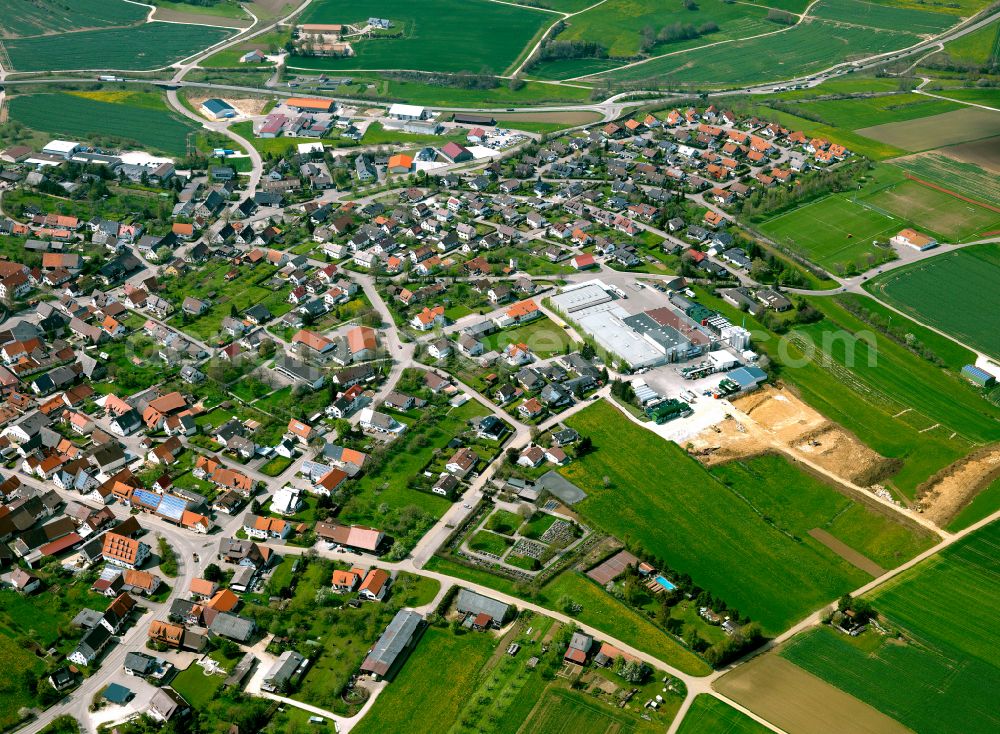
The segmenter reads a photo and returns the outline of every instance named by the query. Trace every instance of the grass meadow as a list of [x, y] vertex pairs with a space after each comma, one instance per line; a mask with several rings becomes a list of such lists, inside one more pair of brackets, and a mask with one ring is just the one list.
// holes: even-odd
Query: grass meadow
[[338, 87], [338, 94], [355, 98], [382, 99], [405, 99], [414, 104], [436, 106], [517, 107], [546, 103], [584, 101], [589, 100], [590, 88], [578, 86], [560, 86], [528, 81], [518, 90], [512, 90], [508, 84], [503, 84], [491, 89], [466, 89], [428, 84], [412, 80], [389, 79], [347, 72], [344, 77], [352, 79], [352, 83]]
[[[603, 401], [570, 418], [567, 423], [592, 440], [596, 450], [559, 471], [589, 494], [576, 508], [593, 524], [661, 559], [760, 623], [767, 633], [776, 633], [817, 607], [871, 578], [810, 537], [789, 531], [807, 526], [819, 527], [832, 520], [825, 492], [835, 493], [833, 489], [812, 484], [813, 480], [782, 460], [768, 462], [769, 480], [744, 475], [738, 481], [757, 482], [759, 486], [727, 486], [723, 480], [736, 483], [737, 477], [712, 475], [679, 447], [632, 423]], [[897, 547], [901, 556], [913, 551], [909, 541]]]
[[960, 89], [954, 89], [942, 90], [940, 94], [949, 98], [961, 101], [984, 105], [996, 108], [1000, 107], [1000, 89], [994, 88], [972, 88], [970, 89], [962, 88]]
[[1000, 289], [1000, 244], [984, 244], [951, 252], [895, 270], [867, 284], [866, 288], [873, 294], [922, 322], [941, 330], [962, 342], [1000, 359], [1000, 314], [996, 307], [996, 294]]
[[376, 16], [390, 19], [404, 35], [400, 38], [362, 40], [353, 43], [356, 56], [342, 59], [311, 57], [292, 59], [291, 67], [322, 69], [397, 69], [479, 73], [483, 71], [501, 73], [521, 55], [531, 41], [558, 18], [554, 13], [479, 0], [457, 3], [446, 0], [425, 0], [415, 3], [404, 0], [361, 0], [348, 5], [330, 0], [314, 4], [303, 13], [301, 21], [305, 23], [352, 23]]
[[770, 730], [722, 701], [710, 695], [700, 693], [694, 700], [683, 720], [678, 731], [679, 734], [766, 734]]
[[[11, 674], [6, 676], [0, 684], [0, 726], [5, 731], [20, 720], [18, 712], [21, 707], [35, 705], [35, 692], [26, 690], [19, 676]], [[23, 648], [11, 637], [5, 634], [5, 630], [0, 630], [0, 666], [11, 673], [23, 671], [38, 673], [44, 669], [44, 663], [30, 651]], [[14, 594], [17, 592], [9, 591], [3, 594]]]
[[1000, 726], [1000, 711], [994, 703], [1000, 675], [997, 653], [1000, 643], [995, 621], [1000, 613], [1000, 594], [996, 581], [1000, 566], [1000, 524], [994, 523], [965, 538], [892, 581], [869, 596], [875, 608], [888, 622], [904, 631], [902, 642], [883, 638], [871, 632], [852, 640], [829, 629], [815, 629], [796, 639], [781, 653], [787, 659], [923, 734], [944, 734], [957, 731], [996, 731]]
[[[203, 341], [213, 343], [222, 336], [221, 325], [223, 320], [231, 315], [233, 307], [240, 313], [253, 305], [263, 304], [277, 317], [289, 312], [291, 305], [286, 301], [290, 286], [274, 287], [270, 282], [278, 268], [270, 266], [239, 270], [236, 278], [229, 280], [226, 275], [233, 269], [228, 263], [218, 265], [212, 264], [163, 281], [164, 297], [177, 308], [171, 324]], [[211, 304], [204, 313], [196, 317], [187, 317], [180, 309], [184, 299], [189, 296], [207, 301]]]
[[95, 137], [111, 137], [135, 142], [144, 148], [180, 157], [186, 153], [188, 138], [196, 128], [190, 121], [168, 110], [161, 94], [134, 92], [112, 93], [98, 92], [17, 95], [9, 100], [9, 116], [32, 129], [51, 134], [88, 139]]
[[[848, 312], [840, 298], [813, 298], [808, 302], [824, 313], [824, 320], [798, 328], [779, 342], [755, 319], [746, 315], [747, 327], [758, 334], [755, 344], [772, 359], [782, 380], [794, 387], [806, 402], [829, 419], [840, 424], [881, 455], [902, 460], [900, 471], [881, 481], [903, 497], [912, 498], [919, 484], [947, 465], [968, 454], [974, 447], [1000, 439], [1000, 410], [981, 398], [979, 392], [967, 384], [956, 372], [974, 354], [963, 360], [953, 343], [942, 348], [943, 337], [928, 338], [929, 331], [895, 313], [892, 324], [918, 336], [936, 354], [941, 353], [946, 368], [938, 367], [870, 327], [866, 322]], [[720, 299], [699, 290], [698, 300], [734, 320], [745, 316]], [[866, 298], [860, 301], [869, 309], [873, 302]]]
[[184, 699], [194, 707], [201, 708], [216, 697], [225, 680], [225, 675], [206, 675], [204, 669], [192, 662], [189, 667], [177, 674], [171, 682], [171, 686], [184, 697]]
[[945, 43], [944, 53], [953, 61], [965, 64], [985, 65], [992, 59], [1000, 57], [1000, 27], [990, 24], [970, 33]]
[[[871, 509], [850, 498], [835, 491], [825, 482], [797, 469], [780, 455], [765, 455], [742, 461], [725, 464], [712, 469], [712, 473], [725, 484], [739, 492], [753, 507], [772, 520], [779, 529], [806, 542], [806, 535], [813, 527], [824, 530], [885, 569], [893, 568], [930, 547], [934, 541], [933, 536], [925, 530], [898, 522], [884, 511]], [[794, 505], [786, 500], [789, 496], [796, 497]]]
[[635, 56], [641, 51], [642, 31], [651, 27], [656, 33], [665, 26], [679, 24], [699, 26], [708, 22], [714, 22], [720, 30], [699, 38], [681, 42], [680, 47], [675, 43], [659, 43], [646, 51], [651, 56], [693, 45], [699, 45], [729, 38], [740, 38], [776, 29], [774, 25], [765, 21], [766, 9], [746, 4], [727, 4], [719, 0], [702, 0], [691, 11], [678, 3], [664, 3], [659, 0], [608, 0], [601, 4], [575, 16], [568, 23], [568, 28], [559, 35], [559, 41], [583, 41], [599, 43], [611, 58], [626, 58]]
[[1000, 479], [997, 479], [980, 491], [965, 508], [958, 513], [947, 526], [948, 531], [955, 532], [961, 530], [990, 515], [1000, 509]]
[[472, 687], [493, 650], [496, 638], [487, 634], [466, 634], [458, 636], [448, 630], [432, 627], [426, 630], [417, 646], [392, 682], [381, 695], [370, 710], [353, 730], [358, 734], [371, 734], [389, 732], [406, 732], [410, 734], [436, 734], [441, 731], [443, 722], [455, 721], [466, 700], [466, 694]]
[[436, 450], [440, 449], [465, 428], [469, 419], [485, 415], [488, 411], [479, 403], [473, 400], [458, 408], [452, 408], [436, 422], [412, 426], [394, 446], [394, 450], [376, 471], [364, 473], [356, 482], [356, 491], [346, 503], [340, 517], [350, 522], [382, 527], [385, 519], [379, 508], [383, 503], [395, 508], [416, 507], [438, 518], [451, 506], [451, 502], [441, 496], [410, 489], [411, 479], [418, 474], [431, 459]]
[[811, 16], [836, 21], [848, 21], [853, 24], [868, 26], [873, 28], [905, 31], [920, 35], [935, 35], [956, 24], [957, 19], [953, 16], [927, 10], [920, 10], [861, 0], [821, 0], [810, 11]]
[[544, 316], [522, 325], [502, 330], [486, 337], [482, 340], [487, 351], [492, 350], [503, 351], [508, 345], [522, 343], [526, 344], [533, 353], [540, 358], [546, 358], [558, 354], [563, 354], [567, 346], [574, 343], [564, 329], [558, 326], [548, 318]]
[[130, 27], [110, 28], [2, 41], [15, 72], [27, 72], [59, 70], [148, 70], [160, 68], [192, 55], [229, 37], [233, 30], [206, 26], [155, 22]]
[[[877, 30], [861, 26], [839, 25], [828, 21], [812, 20], [789, 29], [754, 39], [732, 42], [658, 58], [649, 62], [607, 73], [606, 77], [618, 81], [641, 81], [660, 79], [662, 83], [709, 85], [726, 85], [758, 83], [806, 74], [855, 58], [914, 45], [919, 39], [914, 34], [895, 31]], [[601, 76], [589, 78], [597, 81]]]
[[796, 108], [807, 112], [809, 117], [815, 117], [834, 127], [854, 130], [870, 126], [925, 117], [961, 109], [960, 104], [913, 93], [906, 93], [860, 98], [811, 101], [796, 104]]

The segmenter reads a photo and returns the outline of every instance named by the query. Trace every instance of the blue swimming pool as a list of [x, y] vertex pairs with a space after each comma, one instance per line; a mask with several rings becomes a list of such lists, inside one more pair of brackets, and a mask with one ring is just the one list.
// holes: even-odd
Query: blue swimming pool
[[665, 590], [670, 591], [676, 588], [671, 582], [661, 575], [655, 577], [656, 583], [663, 587]]

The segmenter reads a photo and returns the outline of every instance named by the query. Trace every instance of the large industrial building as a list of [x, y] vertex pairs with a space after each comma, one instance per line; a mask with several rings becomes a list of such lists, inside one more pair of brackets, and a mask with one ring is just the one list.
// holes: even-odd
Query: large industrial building
[[575, 322], [605, 350], [627, 363], [632, 370], [689, 360], [720, 346], [741, 350], [749, 346], [749, 333], [712, 312], [690, 314], [675, 303], [633, 314], [624, 309], [623, 301], [615, 297], [616, 290], [597, 280], [567, 287], [563, 292], [551, 298], [552, 305]]

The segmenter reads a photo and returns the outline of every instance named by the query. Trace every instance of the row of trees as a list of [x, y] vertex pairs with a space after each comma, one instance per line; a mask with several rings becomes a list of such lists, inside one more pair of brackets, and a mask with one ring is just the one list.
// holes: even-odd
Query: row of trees
[[862, 175], [874, 166], [869, 160], [860, 160], [830, 169], [819, 170], [799, 179], [794, 187], [785, 188], [776, 186], [768, 189], [755, 189], [742, 205], [742, 215], [750, 219], [758, 221], [774, 214], [828, 194], [840, 192], [856, 187], [860, 188]]
[[915, 354], [939, 367], [945, 367], [946, 363], [936, 353], [900, 324], [894, 326], [890, 316], [884, 316], [864, 307], [861, 301], [846, 298], [838, 301], [847, 311], [878, 331]]

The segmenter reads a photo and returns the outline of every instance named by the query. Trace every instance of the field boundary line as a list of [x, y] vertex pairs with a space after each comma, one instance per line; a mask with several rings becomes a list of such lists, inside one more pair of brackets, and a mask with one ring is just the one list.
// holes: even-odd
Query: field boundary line
[[934, 184], [918, 177], [908, 172], [904, 172], [906, 178], [924, 186], [946, 194], [960, 200], [995, 212], [1000, 213], [1000, 207], [995, 206], [980, 202], [965, 196], [939, 185]]

